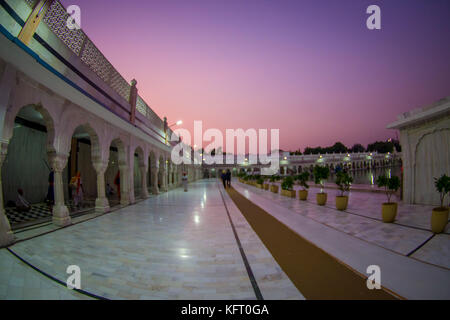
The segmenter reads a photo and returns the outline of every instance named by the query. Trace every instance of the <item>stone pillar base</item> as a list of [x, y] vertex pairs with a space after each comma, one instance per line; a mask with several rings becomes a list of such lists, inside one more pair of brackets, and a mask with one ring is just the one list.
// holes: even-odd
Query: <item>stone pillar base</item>
[[95, 201], [95, 212], [102, 213], [109, 212], [110, 210], [109, 202], [107, 198], [97, 198]]
[[53, 209], [53, 217], [52, 219], [54, 224], [58, 226], [66, 226], [71, 224], [71, 220], [68, 209], [65, 205], [61, 206], [54, 206]]
[[15, 242], [15, 237], [12, 231], [8, 231], [2, 230], [0, 232], [0, 248], [9, 246]]
[[124, 206], [130, 205], [130, 200], [125, 198], [121, 197], [120, 204]]

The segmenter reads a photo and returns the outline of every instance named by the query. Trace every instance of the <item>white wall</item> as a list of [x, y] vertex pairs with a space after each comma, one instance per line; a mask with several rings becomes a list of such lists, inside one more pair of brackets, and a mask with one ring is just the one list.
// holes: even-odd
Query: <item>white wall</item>
[[15, 201], [17, 196], [17, 189], [22, 188], [25, 194], [25, 198], [32, 203], [36, 203], [44, 201], [47, 195], [49, 170], [45, 162], [48, 162], [46, 148], [47, 133], [16, 124], [13, 132], [13, 136], [9, 144], [8, 149], [7, 157], [2, 169], [2, 178], [4, 198], [5, 204], [10, 200]]

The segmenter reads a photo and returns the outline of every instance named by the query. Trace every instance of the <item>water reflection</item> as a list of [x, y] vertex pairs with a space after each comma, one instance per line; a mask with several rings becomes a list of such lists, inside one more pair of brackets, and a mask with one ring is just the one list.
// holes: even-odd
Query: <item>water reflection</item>
[[[393, 167], [384, 168], [366, 169], [362, 170], [350, 171], [349, 173], [353, 178], [353, 184], [369, 184], [373, 185], [376, 184], [376, 181], [379, 175], [387, 175], [388, 177], [397, 176], [400, 178], [401, 174], [401, 166], [395, 166]], [[335, 182], [335, 174], [331, 173], [327, 181], [330, 182]]]

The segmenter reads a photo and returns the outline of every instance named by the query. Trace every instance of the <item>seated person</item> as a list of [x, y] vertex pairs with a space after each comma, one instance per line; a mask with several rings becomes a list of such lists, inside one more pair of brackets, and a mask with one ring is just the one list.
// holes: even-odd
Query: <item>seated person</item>
[[106, 188], [106, 195], [108, 196], [112, 196], [114, 194], [114, 190], [113, 189], [110, 185], [111, 184], [107, 183]]
[[31, 204], [24, 198], [24, 194], [22, 189], [18, 189], [17, 192], [18, 192], [17, 196], [16, 205], [16, 210], [19, 212], [27, 212], [31, 210]]

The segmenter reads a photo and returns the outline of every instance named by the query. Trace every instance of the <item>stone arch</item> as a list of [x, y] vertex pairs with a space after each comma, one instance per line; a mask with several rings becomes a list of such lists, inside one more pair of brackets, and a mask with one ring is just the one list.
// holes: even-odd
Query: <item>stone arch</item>
[[47, 131], [47, 151], [54, 151], [55, 131], [55, 125], [54, 118], [47, 108], [46, 108], [40, 103], [37, 104], [25, 104], [18, 108], [15, 108], [10, 111], [8, 111], [5, 117], [4, 138], [4, 140], [10, 141], [13, 135], [13, 130], [15, 126], [15, 121], [20, 112], [28, 108], [32, 109], [41, 115], [45, 126]]
[[139, 165], [144, 165], [146, 163], [145, 160], [144, 155], [144, 151], [142, 147], [138, 145], [135, 149], [134, 152], [135, 156], [137, 154], [138, 161]]
[[[25, 193], [26, 199], [32, 204], [42, 202], [46, 199], [48, 190], [48, 179], [51, 165], [47, 155], [52, 151], [54, 154], [55, 125], [54, 118], [49, 109], [45, 108], [41, 103], [36, 104], [27, 104], [20, 106], [10, 108], [5, 115], [4, 138], [8, 142], [1, 146], [6, 157], [2, 163], [1, 177], [2, 181], [3, 197], [5, 203], [16, 200], [18, 188], [22, 189]], [[36, 128], [40, 131], [35, 131], [29, 128], [26, 123], [17, 124], [15, 121], [18, 116], [24, 121], [45, 129]], [[25, 132], [22, 127], [27, 127]], [[19, 131], [15, 131], [16, 125]]]
[[[17, 116], [22, 109], [30, 106], [32, 107], [43, 116], [47, 130], [48, 138], [48, 147], [50, 151], [54, 150], [54, 145], [55, 139], [58, 135], [57, 132], [58, 122], [54, 122], [54, 119], [60, 119], [61, 110], [60, 105], [63, 105], [64, 100], [55, 96], [51, 96], [45, 91], [38, 87], [37, 83], [30, 84], [22, 79], [18, 81], [16, 86], [11, 90], [10, 97], [5, 115], [3, 131], [0, 133], [3, 140], [9, 141], [13, 135], [14, 123]], [[54, 106], [58, 104], [58, 108]], [[29, 81], [33, 82], [30, 78]]]
[[94, 125], [92, 119], [81, 119], [77, 116], [76, 118], [68, 118], [74, 120], [66, 122], [66, 135], [65, 135], [61, 150], [64, 153], [69, 153], [71, 146], [71, 139], [78, 129], [82, 129], [87, 132], [91, 141], [91, 151], [92, 159], [98, 159], [102, 157], [101, 138], [100, 130], [93, 129], [98, 127], [98, 125]]
[[[92, 197], [96, 198], [98, 194], [97, 173], [94, 164], [96, 162], [102, 161], [107, 159], [102, 159], [102, 152], [100, 138], [93, 125], [91, 125], [89, 121], [74, 121], [72, 125], [67, 127], [66, 135], [63, 142], [62, 146], [64, 146], [63, 153], [69, 155], [69, 159], [68, 163], [70, 170], [68, 180], [75, 175], [76, 171], [80, 171], [84, 189], [84, 196], [86, 200]], [[82, 142], [89, 137], [89, 142], [90, 146]], [[91, 149], [89, 154], [84, 152], [89, 150], [87, 148]], [[87, 133], [88, 137], [84, 138], [83, 135]], [[76, 136], [76, 140], [72, 139]]]

